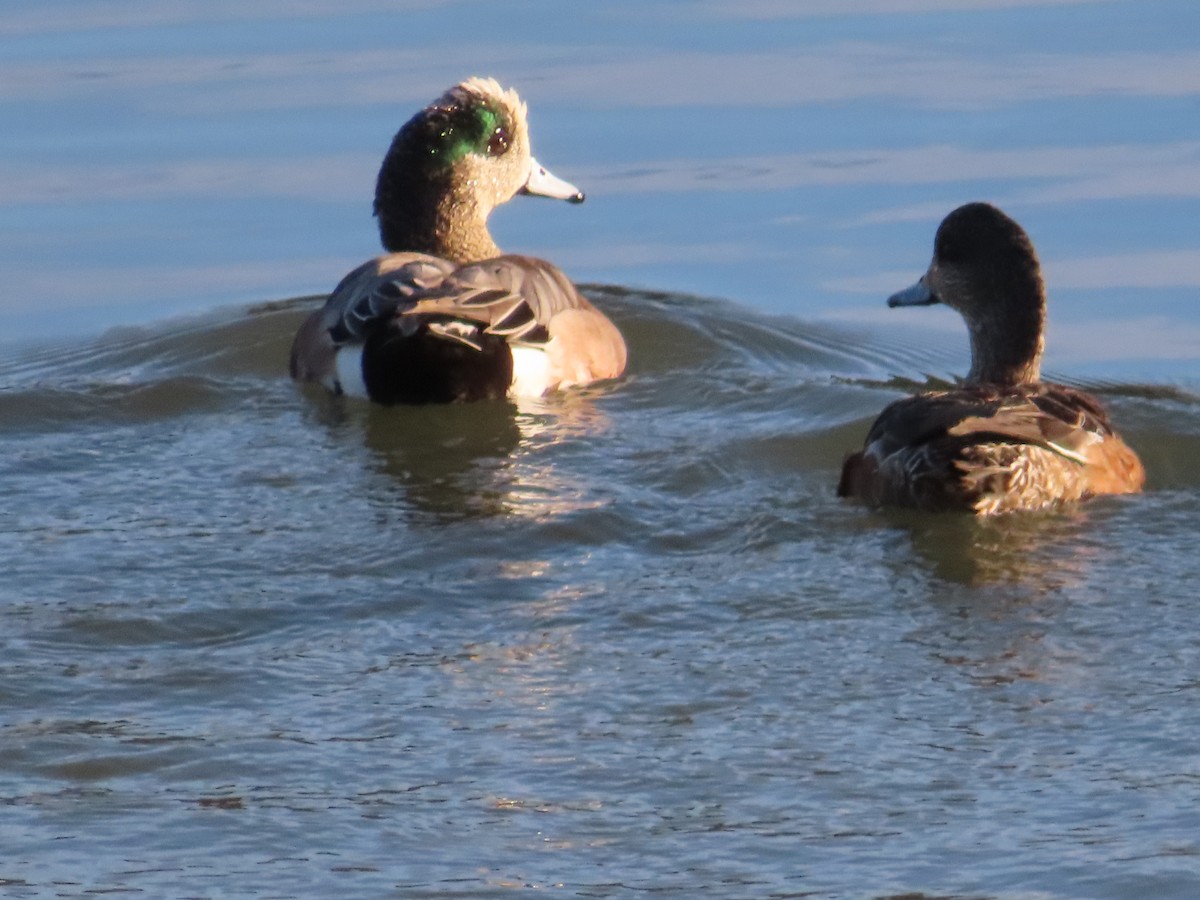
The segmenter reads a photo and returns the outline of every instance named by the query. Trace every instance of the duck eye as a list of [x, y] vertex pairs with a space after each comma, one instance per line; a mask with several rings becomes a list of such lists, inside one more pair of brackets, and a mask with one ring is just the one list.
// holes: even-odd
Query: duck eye
[[961, 261], [965, 254], [964, 249], [959, 242], [952, 240], [946, 240], [944, 239], [938, 242], [935, 254], [938, 259], [944, 263], [955, 263]]
[[497, 126], [489, 137], [487, 144], [487, 151], [490, 156], [501, 156], [508, 151], [510, 144], [510, 139], [508, 131], [504, 126]]

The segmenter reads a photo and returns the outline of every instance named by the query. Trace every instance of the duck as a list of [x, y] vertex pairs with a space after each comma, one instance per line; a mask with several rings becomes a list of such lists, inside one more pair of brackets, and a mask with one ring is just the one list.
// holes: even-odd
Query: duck
[[1038, 256], [1025, 229], [994, 205], [975, 201], [956, 208], [944, 218], [936, 232], [932, 262], [917, 282], [887, 299], [890, 308], [944, 303], [962, 314], [970, 336], [971, 368], [953, 389], [927, 392], [895, 401], [883, 409], [869, 431], [862, 449], [845, 458], [838, 489], [839, 496], [859, 499], [873, 506], [898, 506], [934, 511], [961, 510], [984, 516], [1020, 511], [1049, 511], [1095, 496], [1139, 493], [1145, 485], [1145, 470], [1137, 455], [1117, 433], [1099, 399], [1084, 390], [1041, 380], [1047, 298]]
[[373, 204], [385, 253], [357, 267], [341, 280], [323, 305], [302, 322], [291, 346], [289, 370], [296, 382], [321, 384], [334, 394], [361, 397], [386, 405], [439, 403], [542, 396], [546, 393], [621, 376], [626, 366], [627, 348], [619, 329], [554, 264], [535, 257], [500, 252], [487, 227], [491, 211], [520, 193], [582, 203], [586, 197], [576, 186], [550, 173], [531, 153], [527, 108], [513, 89], [504, 89], [492, 78], [473, 77], [456, 84], [406, 122], [395, 135], [380, 167]]

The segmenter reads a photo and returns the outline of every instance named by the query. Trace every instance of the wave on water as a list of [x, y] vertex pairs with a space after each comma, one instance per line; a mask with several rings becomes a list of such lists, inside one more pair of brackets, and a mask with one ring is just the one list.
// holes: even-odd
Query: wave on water
[[[569, 441], [572, 434], [611, 427], [642, 432], [647, 454], [688, 442], [699, 459], [706, 442], [736, 456], [809, 459], [824, 467], [837, 465], [844, 453], [858, 444], [870, 419], [890, 400], [904, 394], [951, 385], [961, 358], [895, 335], [770, 315], [716, 299], [603, 285], [586, 285], [583, 290], [618, 323], [630, 346], [630, 368], [623, 380], [517, 407], [506, 403], [476, 405], [467, 410], [383, 410], [297, 388], [287, 377], [287, 356], [296, 327], [324, 297], [301, 297], [218, 311], [193, 318], [113, 330], [95, 339], [8, 350], [0, 359], [0, 428], [9, 433], [164, 422], [191, 416], [284, 413], [328, 422], [354, 418], [391, 469], [403, 469], [419, 457], [445, 460], [447, 445], [500, 455], [529, 440]], [[1119, 423], [1128, 417], [1134, 432], [1196, 434], [1200, 399], [1178, 386], [1106, 383], [1086, 385], [1112, 399]], [[428, 447], [420, 443], [421, 434], [432, 436]]]
[[[0, 359], [0, 417], [6, 424], [96, 421], [106, 415], [141, 418], [206, 410], [288, 387], [287, 356], [293, 334], [305, 315], [322, 301], [323, 297], [301, 297], [140, 326], [115, 328], [95, 339], [9, 349]], [[712, 299], [594, 285], [584, 288], [618, 323], [631, 346], [629, 378], [633, 383], [675, 387], [711, 399], [751, 395], [775, 383], [839, 377], [848, 380], [884, 380], [893, 372], [928, 362], [918, 350], [867, 341], [837, 329], [769, 316]]]

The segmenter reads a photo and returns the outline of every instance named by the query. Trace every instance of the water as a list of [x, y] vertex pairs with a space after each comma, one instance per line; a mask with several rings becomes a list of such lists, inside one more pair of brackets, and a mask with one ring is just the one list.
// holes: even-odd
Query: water
[[[0, 16], [0, 260], [7, 339], [0, 351], [0, 636], [0, 896], [294, 896], [869, 897], [1192, 897], [1200, 893], [1200, 687], [1194, 622], [1200, 409], [1197, 373], [1197, 14], [1189, 3], [906, 3], [840, 15], [838, 4], [607, 4], [565, 15], [551, 4], [343, 3], [109, 3], [9, 4]], [[283, 376], [291, 333], [321, 291], [378, 244], [368, 212], [373, 166], [399, 120], [454, 80], [477, 71], [517, 85], [530, 102], [538, 157], [591, 194], [583, 208], [517, 200], [496, 217], [500, 244], [560, 261], [627, 334], [633, 363], [626, 380], [534, 404], [384, 411], [299, 391]], [[1151, 491], [1058, 514], [991, 521], [868, 511], [832, 496], [840, 462], [887, 400], [966, 370], [962, 325], [932, 310], [887, 311], [881, 299], [924, 267], [937, 219], [957, 201], [997, 200], [1027, 225], [1042, 252], [1051, 291], [1050, 372], [1098, 391], [1149, 468]]]

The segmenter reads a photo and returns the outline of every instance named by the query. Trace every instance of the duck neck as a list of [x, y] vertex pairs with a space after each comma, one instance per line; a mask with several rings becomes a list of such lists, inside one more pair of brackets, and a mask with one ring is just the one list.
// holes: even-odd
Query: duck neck
[[421, 252], [462, 263], [476, 261], [500, 255], [487, 227], [488, 208], [483, 205], [470, 184], [441, 183], [405, 159], [393, 160], [390, 153], [377, 182], [374, 208], [379, 221], [381, 241], [388, 252]]
[[1023, 286], [1021, 292], [1007, 295], [1014, 298], [1024, 297], [1024, 302], [989, 304], [989, 314], [968, 321], [973, 365], [966, 379], [969, 383], [983, 383], [1007, 386], [1035, 383], [1040, 380], [1040, 367], [1044, 346], [1043, 332], [1045, 317], [1044, 294], [1040, 277], [1035, 275], [1033, 281]]

